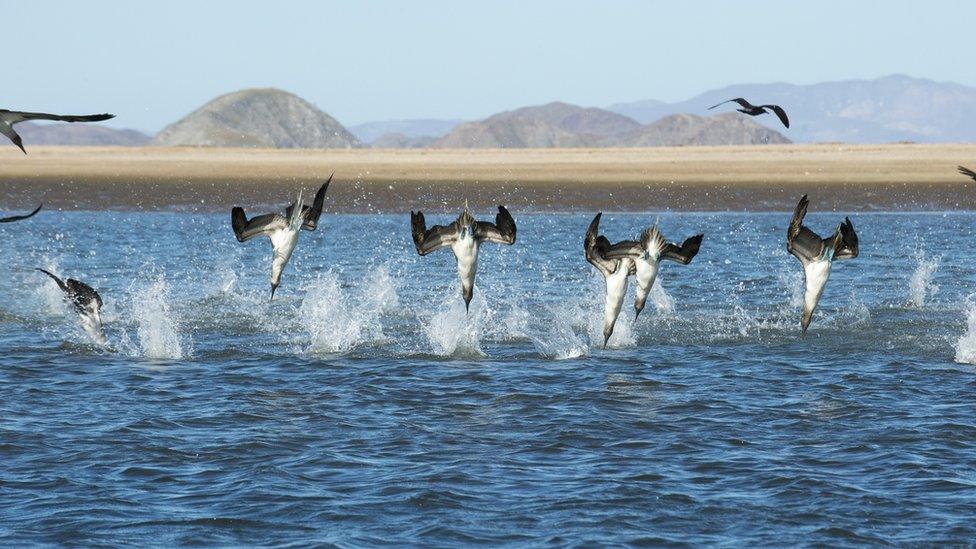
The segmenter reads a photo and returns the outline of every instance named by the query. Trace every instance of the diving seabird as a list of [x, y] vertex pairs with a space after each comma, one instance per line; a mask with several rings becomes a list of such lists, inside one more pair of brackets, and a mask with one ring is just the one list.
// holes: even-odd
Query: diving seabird
[[47, 120], [69, 122], [91, 122], [102, 121], [114, 118], [114, 114], [74, 115], [62, 115], [43, 113], [23, 112], [0, 109], [0, 132], [9, 139], [27, 155], [21, 138], [14, 129], [13, 125], [21, 122], [33, 120]]
[[707, 108], [710, 110], [726, 103], [733, 102], [738, 103], [741, 107], [737, 111], [751, 116], [755, 116], [767, 113], [769, 108], [776, 115], [787, 129], [790, 125], [789, 120], [784, 109], [777, 105], [753, 105], [743, 98], [735, 98], [720, 103]]
[[630, 255], [622, 254], [616, 259], [612, 259], [607, 256], [612, 246], [606, 237], [598, 234], [602, 213], [597, 213], [591, 223], [584, 238], [584, 251], [586, 260], [599, 270], [605, 279], [606, 287], [603, 333], [604, 339], [603, 347], [606, 348], [611, 336], [625, 296], [628, 276], [636, 273], [635, 261]]
[[102, 305], [101, 298], [95, 289], [85, 283], [70, 278], [64, 281], [55, 275], [43, 269], [38, 268], [37, 270], [51, 277], [57, 284], [64, 294], [66, 299], [71, 302], [79, 316], [84, 330], [98, 343], [104, 345], [107, 340], [103, 328], [100, 316], [100, 309]]
[[458, 272], [462, 288], [462, 295], [467, 311], [472, 298], [477, 265], [479, 247], [484, 241], [512, 245], [516, 239], [516, 224], [508, 210], [499, 204], [495, 223], [476, 221], [469, 212], [466, 203], [464, 209], [453, 223], [446, 226], [436, 225], [427, 230], [423, 212], [411, 212], [411, 221], [412, 235], [418, 254], [422, 256], [443, 247], [450, 246], [456, 258]]
[[830, 238], [824, 239], [802, 224], [809, 203], [807, 195], [803, 195], [796, 207], [788, 229], [787, 242], [787, 250], [799, 260], [804, 267], [805, 281], [804, 308], [801, 324], [804, 336], [811, 321], [812, 315], [820, 299], [830, 274], [833, 260], [852, 259], [859, 254], [858, 238], [850, 219], [846, 218]]
[[655, 281], [659, 270], [660, 260], [665, 259], [688, 265], [698, 252], [703, 238], [702, 233], [688, 238], [679, 246], [675, 243], [667, 242], [656, 225], [643, 231], [640, 236], [639, 241], [623, 241], [613, 245], [606, 251], [605, 256], [609, 259], [631, 258], [635, 262], [636, 270], [635, 284], [636, 288], [635, 297], [635, 320], [644, 308], [646, 299]]
[[290, 259], [297, 244], [300, 230], [315, 231], [322, 211], [324, 198], [332, 178], [332, 175], [317, 191], [312, 207], [303, 205], [301, 192], [299, 192], [296, 202], [286, 208], [284, 215], [277, 213], [260, 215], [248, 220], [243, 209], [237, 206], [232, 209], [232, 226], [238, 241], [243, 242], [260, 235], [269, 236], [273, 249], [273, 256], [271, 278], [271, 300], [279, 284], [282, 271]]
[[976, 172], [965, 167], [960, 165], [958, 168], [959, 173], [972, 179], [976, 180]]
[[33, 216], [39, 212], [42, 207], [41, 203], [35, 210], [28, 214], [22, 215], [18, 215], [0, 218], [0, 223], [4, 223], [13, 222], [24, 220], [29, 218]]

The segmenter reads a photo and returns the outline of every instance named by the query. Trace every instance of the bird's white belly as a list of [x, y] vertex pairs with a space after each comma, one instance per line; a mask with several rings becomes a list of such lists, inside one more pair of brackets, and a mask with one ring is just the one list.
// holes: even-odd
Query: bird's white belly
[[277, 283], [280, 279], [281, 272], [290, 259], [298, 242], [299, 230], [283, 229], [270, 234], [270, 238], [273, 248], [272, 277], [271, 277], [272, 283]]
[[102, 324], [98, 307], [93, 304], [89, 304], [84, 312], [78, 312], [84, 331], [98, 343], [104, 345], [107, 341]]
[[656, 260], [651, 260], [639, 258], [635, 261], [636, 265], [636, 300], [641, 303], [645, 300], [651, 289], [656, 279], [659, 269], [659, 262]]
[[604, 323], [606, 327], [612, 326], [615, 322], [620, 312], [626, 292], [628, 274], [632, 259], [622, 259], [616, 271], [606, 277], [606, 291], [605, 314]]
[[824, 259], [812, 261], [804, 265], [805, 279], [804, 310], [811, 312], [816, 308], [818, 302], [822, 295], [826, 283], [830, 274], [832, 264], [830, 260]]
[[457, 239], [452, 245], [452, 249], [457, 261], [457, 267], [459, 276], [463, 285], [468, 288], [472, 287], [477, 269], [478, 253], [478, 242], [470, 236]]

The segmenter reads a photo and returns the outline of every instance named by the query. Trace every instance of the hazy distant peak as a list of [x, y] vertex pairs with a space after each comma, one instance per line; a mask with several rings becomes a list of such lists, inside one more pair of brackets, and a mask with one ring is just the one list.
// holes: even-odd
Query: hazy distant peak
[[[801, 85], [783, 83], [739, 84], [708, 91], [687, 100], [669, 104], [653, 100], [614, 104], [609, 109], [647, 123], [675, 113], [703, 113], [708, 106], [733, 97], [744, 97], [754, 102], [781, 104], [789, 114], [792, 124], [784, 133], [795, 142], [831, 142], [879, 143], [898, 141], [939, 142], [967, 142], [976, 140], [976, 89], [951, 82], [941, 82], [899, 74], [894, 74], [875, 79], [861, 79]], [[753, 120], [776, 129], [779, 122], [774, 117], [761, 116]], [[734, 104], [722, 109], [734, 110]]]

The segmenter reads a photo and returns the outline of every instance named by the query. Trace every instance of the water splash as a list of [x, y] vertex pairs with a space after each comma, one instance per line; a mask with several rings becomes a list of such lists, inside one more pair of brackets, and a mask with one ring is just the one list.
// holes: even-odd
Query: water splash
[[[54, 280], [39, 271], [33, 271], [37, 276], [38, 280], [42, 282], [34, 286], [37, 294], [43, 304], [44, 311], [49, 314], [55, 314], [63, 316], [69, 311], [62, 291]], [[60, 270], [58, 263], [55, 260], [45, 259], [43, 267], [45, 270], [58, 275]]]
[[659, 280], [656, 280], [650, 291], [648, 298], [655, 306], [658, 314], [669, 316], [673, 316], [675, 309], [675, 302], [674, 297], [670, 296]]
[[870, 325], [872, 317], [869, 307], [858, 297], [857, 293], [852, 290], [849, 303], [847, 307], [839, 311], [836, 316], [830, 319], [830, 324], [835, 324], [838, 328], [857, 327]]
[[496, 323], [493, 318], [495, 311], [489, 310], [489, 318], [486, 323], [489, 337], [497, 338], [503, 341], [525, 341], [534, 323], [538, 321], [520, 299], [513, 298], [507, 300], [503, 300], [502, 305], [506, 306], [503, 314]]
[[570, 302], [553, 307], [545, 308], [546, 313], [540, 321], [528, 330], [527, 334], [536, 350], [540, 355], [557, 360], [562, 360], [580, 357], [588, 354], [589, 348], [584, 337], [585, 331], [578, 321], [584, 313], [579, 306], [579, 302], [574, 303]]
[[399, 301], [393, 282], [385, 266], [375, 271], [368, 284], [361, 285], [355, 295], [342, 288], [338, 275], [332, 272], [326, 273], [310, 284], [299, 308], [299, 316], [308, 333], [309, 342], [306, 352], [317, 354], [330, 354], [347, 352], [363, 342], [385, 340], [380, 320], [383, 313], [397, 306]]
[[967, 308], [966, 312], [967, 320], [967, 330], [958, 340], [955, 347], [955, 361], [959, 363], [972, 364], [976, 364], [976, 303], [973, 302], [973, 297], [967, 298]]
[[399, 307], [400, 303], [396, 285], [391, 275], [387, 266], [383, 265], [373, 271], [371, 284], [368, 292], [365, 296], [366, 303], [372, 306], [382, 313], [386, 313], [395, 310]]
[[172, 360], [180, 359], [189, 354], [189, 343], [180, 335], [179, 320], [171, 309], [168, 285], [162, 276], [158, 276], [144, 287], [132, 292], [131, 317], [137, 324], [138, 349], [132, 349], [131, 354], [151, 359]]
[[922, 249], [918, 249], [915, 254], [916, 268], [911, 277], [908, 285], [909, 305], [918, 308], [922, 308], [925, 304], [927, 299], [934, 297], [939, 291], [939, 286], [933, 282], [934, 275], [941, 263], [941, 256], [927, 257]]
[[426, 324], [426, 335], [434, 353], [443, 356], [486, 356], [480, 346], [482, 320], [486, 312], [485, 300], [481, 292], [476, 290], [470, 305], [470, 311], [466, 312], [458, 283], [454, 284], [448, 296]]
[[789, 296], [786, 306], [790, 312], [803, 307], [805, 287], [804, 275], [801, 269], [790, 269], [788, 270], [782, 270], [778, 272], [777, 277], [780, 283]]

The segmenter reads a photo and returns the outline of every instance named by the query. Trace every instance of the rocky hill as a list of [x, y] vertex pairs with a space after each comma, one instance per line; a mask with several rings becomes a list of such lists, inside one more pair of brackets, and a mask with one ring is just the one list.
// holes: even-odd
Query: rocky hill
[[139, 146], [148, 144], [152, 138], [136, 130], [124, 129], [115, 129], [93, 124], [73, 124], [69, 123], [39, 124], [27, 122], [16, 125], [16, 130], [27, 145], [57, 145], [80, 146]]
[[[481, 121], [461, 124], [446, 136], [436, 141], [432, 146], [443, 148], [539, 148], [562, 147], [627, 147], [761, 144], [790, 142], [785, 136], [736, 113], [726, 113], [711, 117], [688, 115], [670, 116], [643, 126], [632, 119], [600, 109], [580, 107], [563, 103], [551, 103], [537, 107], [531, 107], [500, 113]], [[396, 141], [390, 141], [388, 146], [394, 146]]]
[[689, 114], [678, 114], [665, 117], [618, 138], [604, 144], [609, 146], [632, 147], [679, 146], [711, 146], [767, 144], [782, 144], [792, 142], [776, 131], [761, 125], [744, 115], [736, 113], [725, 113], [714, 116], [706, 117]]
[[243, 90], [218, 97], [176, 122], [163, 129], [153, 140], [153, 144], [163, 146], [263, 147], [268, 148], [348, 148], [360, 146], [360, 141], [333, 118], [298, 96], [281, 90], [266, 88]]
[[460, 124], [447, 135], [435, 142], [434, 146], [444, 148], [532, 148], [597, 146], [602, 141], [636, 130], [641, 124], [624, 116], [601, 109], [581, 107], [558, 102], [539, 106], [527, 107], [494, 115], [484, 120]]

